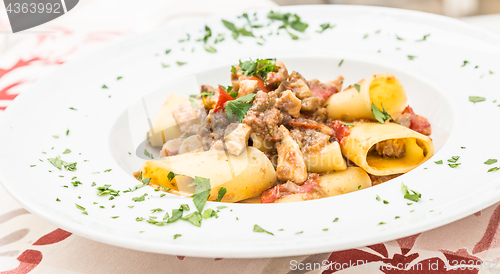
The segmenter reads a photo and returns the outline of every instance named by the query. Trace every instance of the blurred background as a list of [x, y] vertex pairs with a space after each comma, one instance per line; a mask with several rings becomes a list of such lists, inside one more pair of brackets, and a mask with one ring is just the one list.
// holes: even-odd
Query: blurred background
[[371, 5], [389, 7], [408, 9], [421, 11], [439, 14], [453, 17], [457, 17], [492, 14], [500, 13], [500, 0], [275, 0], [273, 1], [279, 5], [292, 5], [315, 4], [340, 4], [363, 5]]

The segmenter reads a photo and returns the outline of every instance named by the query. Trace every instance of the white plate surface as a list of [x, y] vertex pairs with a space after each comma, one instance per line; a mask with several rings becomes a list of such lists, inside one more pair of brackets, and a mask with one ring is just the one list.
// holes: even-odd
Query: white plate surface
[[[488, 158], [500, 158], [499, 131], [496, 122], [500, 109], [496, 103], [500, 73], [500, 38], [452, 19], [413, 11], [369, 7], [335, 6], [282, 7], [278, 11], [297, 13], [310, 27], [300, 40], [293, 40], [285, 33], [269, 36], [266, 28], [264, 46], [257, 45], [254, 38], [241, 38], [241, 44], [234, 41], [221, 23], [221, 18], [242, 24], [234, 14], [212, 17], [179, 27], [152, 32], [65, 64], [54, 74], [38, 82], [34, 88], [20, 95], [7, 110], [0, 126], [0, 179], [9, 193], [30, 211], [71, 232], [103, 243], [150, 252], [205, 257], [271, 257], [326, 252], [362, 246], [399, 238], [441, 226], [476, 212], [500, 200], [500, 172], [486, 172], [491, 166], [483, 164]], [[111, 188], [123, 191], [138, 184], [131, 173], [139, 168], [143, 160], [135, 154], [135, 140], [145, 132], [130, 125], [129, 108], [144, 97], [153, 116], [165, 98], [171, 81], [194, 75], [199, 84], [229, 85], [229, 65], [250, 58], [277, 58], [285, 63], [289, 71], [296, 70], [306, 77], [327, 81], [342, 73], [346, 86], [377, 72], [391, 72], [399, 78], [405, 87], [412, 106], [417, 113], [429, 118], [432, 125], [436, 153], [432, 159], [409, 173], [378, 186], [342, 196], [291, 204], [225, 204], [217, 219], [204, 220], [201, 229], [183, 221], [160, 227], [136, 221], [136, 217], [163, 216], [164, 212], [151, 214], [151, 209], [160, 208], [169, 212], [185, 202], [194, 207], [191, 199], [174, 197], [170, 194], [162, 198], [151, 188], [143, 188], [133, 193], [123, 193], [113, 200], [97, 195], [96, 185], [112, 184]], [[202, 37], [204, 24], [211, 27], [213, 33], [226, 32], [226, 41], [216, 45], [217, 53], [207, 53], [199, 42], [177, 42], [190, 32], [192, 39]], [[77, 172], [58, 171], [46, 159], [58, 155], [68, 162], [78, 161]], [[408, 205], [399, 189], [402, 182], [423, 195], [419, 202]], [[452, 169], [445, 162], [453, 156], [460, 156], [460, 166]], [[316, 32], [322, 23], [333, 23], [337, 26], [320, 34]], [[483, 96], [488, 100], [476, 104], [469, 102], [469, 96]], [[255, 223], [275, 235], [252, 232]], [[148, 192], [150, 199], [133, 203], [132, 198]], [[83, 183], [76, 188], [70, 183], [73, 176]], [[266, 11], [258, 11], [258, 17], [267, 23]], [[87, 208], [88, 216], [75, 207], [75, 203]], [[220, 203], [208, 202], [205, 207], [215, 209]], [[378, 195], [390, 204], [384, 204], [374, 199]], [[187, 90], [175, 90], [179, 94], [192, 94]], [[176, 66], [175, 61], [188, 62], [183, 66]], [[415, 42], [430, 33], [426, 41]], [[69, 154], [61, 154], [67, 148], [73, 151]], [[174, 241], [173, 234], [183, 234]], [[442, 165], [434, 164], [439, 160], [445, 161]], [[465, 59], [470, 62], [462, 68]], [[408, 55], [417, 56], [410, 61]], [[164, 69], [161, 63], [170, 64]], [[173, 49], [167, 56], [166, 49]]]

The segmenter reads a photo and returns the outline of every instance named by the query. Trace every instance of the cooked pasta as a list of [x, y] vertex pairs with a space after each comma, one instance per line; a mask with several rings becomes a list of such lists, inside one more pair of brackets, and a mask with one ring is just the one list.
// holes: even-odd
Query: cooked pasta
[[[202, 85], [199, 95], [186, 98], [170, 95], [153, 122], [152, 130], [146, 134], [151, 145], [161, 147], [160, 158], [146, 161], [136, 176], [150, 185], [177, 195], [192, 196], [197, 188], [196, 182], [200, 177], [209, 182], [209, 194], [207, 199], [212, 201], [278, 203], [302, 201], [339, 195], [367, 188], [395, 177], [411, 170], [432, 157], [434, 149], [430, 138], [431, 126], [427, 119], [414, 113], [413, 109], [407, 105], [407, 98], [402, 83], [391, 73], [375, 74], [341, 91], [344, 79], [341, 75], [329, 82], [322, 82], [316, 79], [308, 80], [296, 71], [289, 73], [284, 64], [273, 59], [259, 59], [240, 63], [231, 68], [231, 87]], [[191, 104], [190, 100], [197, 100], [198, 104]]]

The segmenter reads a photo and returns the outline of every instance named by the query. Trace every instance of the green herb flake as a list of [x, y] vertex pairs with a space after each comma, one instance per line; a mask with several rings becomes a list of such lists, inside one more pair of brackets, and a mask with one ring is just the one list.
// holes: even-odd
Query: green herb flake
[[69, 149], [65, 149], [65, 152], [64, 150], [63, 154], [67, 154], [71, 153], [71, 150]]
[[182, 66], [188, 63], [186, 62], [182, 62], [178, 61], [175, 63], [179, 66]]
[[320, 27], [321, 29], [315, 32], [322, 33], [325, 31], [325, 30], [334, 28], [337, 25], [331, 25], [328, 23], [323, 23], [325, 24], [321, 24]]
[[354, 84], [355, 89], [358, 91], [359, 94], [360, 90], [361, 86], [358, 84]]
[[170, 65], [169, 64], [161, 63], [162, 67], [165, 68], [169, 67]]
[[413, 59], [417, 58], [417, 56], [409, 55], [407, 56], [409, 60], [415, 60]]
[[104, 173], [112, 171], [112, 169], [108, 169], [103, 171], [106, 172]]
[[274, 236], [274, 234], [270, 232], [265, 230], [256, 224], [255, 223], [253, 230], [253, 232], [264, 233], [266, 233]]
[[111, 218], [115, 219], [119, 218], [119, 216], [112, 216]]
[[67, 129], [66, 134], [66, 136], [68, 136], [70, 131], [71, 130]]
[[58, 202], [60, 202], [62, 201], [58, 198], [56, 198], [57, 203]]
[[401, 217], [399, 216], [395, 216], [395, 219], [399, 219]]
[[77, 111], [78, 110], [72, 107], [69, 107], [70, 111], [71, 110]]
[[58, 135], [53, 135], [52, 137], [56, 139], [60, 138], [59, 137]]
[[428, 34], [424, 35], [422, 39], [418, 40], [415, 41], [417, 42], [422, 42], [427, 40], [427, 38], [432, 34]]
[[83, 207], [75, 203], [76, 207], [81, 210], [84, 211], [86, 210], [85, 207]]
[[337, 222], [339, 219], [340, 218], [335, 218], [333, 221], [333, 222]]
[[490, 168], [488, 171], [488, 172], [492, 172], [500, 170], [500, 167], [492, 167], [494, 168]]
[[469, 96], [469, 101], [475, 103], [482, 102], [486, 100], [486, 98], [485, 97], [473, 96]]
[[102, 89], [108, 89], [108, 88], [105, 84], [104, 86], [103, 84]]
[[389, 113], [387, 112], [383, 106], [382, 104], [382, 107], [383, 111], [381, 111], [372, 101], [372, 112], [374, 116], [375, 119], [379, 122], [383, 124], [388, 120], [393, 120], [393, 119]]
[[341, 67], [344, 61], [344, 59], [343, 59], [339, 62], [338, 67]]
[[30, 165], [30, 167], [36, 167], [36, 165]]
[[437, 161], [435, 161], [435, 163], [441, 165], [439, 164], [443, 164], [443, 161], [441, 160]]
[[389, 204], [390, 203], [386, 200], [383, 200], [384, 205], [385, 204]]
[[387, 223], [383, 222], [379, 222], [378, 226], [379, 225], [383, 225]]
[[418, 202], [421, 197], [421, 194], [415, 191], [410, 189], [403, 183], [401, 185], [401, 190], [404, 195], [404, 198], [415, 202]]
[[196, 211], [192, 213], [187, 215], [187, 216], [181, 218], [181, 219], [189, 222], [194, 225], [198, 227], [201, 227], [202, 215], [197, 211]]
[[252, 105], [251, 101], [253, 100], [256, 95], [257, 94], [249, 94], [231, 101], [228, 101], [226, 105], [226, 112], [230, 121], [233, 121], [233, 114], [237, 116], [238, 120], [241, 122], [249, 109]]
[[145, 193], [144, 194], [138, 197], [136, 197], [132, 198], [132, 201], [137, 202], [145, 201], [145, 197], [149, 194]]
[[202, 212], [205, 204], [210, 195], [211, 186], [210, 183], [210, 179], [201, 177], [195, 176], [193, 183], [190, 184], [189, 187], [194, 186], [196, 186], [195, 193], [194, 191], [193, 198], [193, 202], [195, 206], [200, 214]]
[[304, 233], [302, 232], [304, 231], [300, 231], [295, 233], [296, 235]]
[[470, 62], [466, 60], [464, 62], [463, 60], [463, 65], [460, 67], [464, 67]]
[[377, 201], [381, 201], [381, 197], [380, 199], [379, 195], [377, 195], [376, 198]]
[[180, 234], [175, 234], [173, 237], [174, 240], [177, 239], [177, 238], [183, 236]]
[[152, 159], [154, 158], [152, 154], [147, 151], [147, 149], [144, 150], [144, 155]]
[[488, 160], [484, 162], [484, 164], [489, 165], [493, 164], [497, 162], [497, 159], [488, 159]]
[[220, 189], [219, 187], [218, 195], [218, 199], [217, 197], [216, 202], [221, 202], [221, 201], [226, 193], [227, 192], [226, 188], [222, 187]]
[[324, 228], [323, 231], [328, 231], [328, 228]]

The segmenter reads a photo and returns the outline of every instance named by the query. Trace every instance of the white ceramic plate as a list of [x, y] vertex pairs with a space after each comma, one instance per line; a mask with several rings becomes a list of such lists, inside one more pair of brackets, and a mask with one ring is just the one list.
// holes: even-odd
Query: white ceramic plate
[[[236, 43], [221, 23], [221, 18], [243, 24], [234, 14], [213, 17], [187, 25], [155, 31], [63, 65], [57, 72], [42, 80], [31, 90], [21, 94], [7, 110], [0, 126], [0, 178], [8, 192], [30, 211], [75, 234], [108, 244], [150, 252], [205, 257], [271, 257], [326, 252], [372, 244], [414, 234], [446, 224], [471, 214], [500, 200], [500, 172], [486, 172], [491, 167], [482, 163], [488, 159], [500, 157], [499, 132], [496, 122], [500, 109], [495, 102], [500, 74], [499, 37], [452, 19], [418, 12], [370, 7], [327, 6], [282, 7], [278, 11], [297, 13], [310, 27], [300, 40], [293, 40], [285, 33], [268, 36], [269, 28], [277, 29], [278, 23], [254, 32], [264, 34], [265, 46], [256, 45], [256, 39], [245, 37]], [[152, 117], [167, 95], [155, 88], [185, 76], [195, 75], [199, 84], [229, 84], [229, 65], [250, 58], [276, 57], [284, 62], [290, 71], [297, 70], [307, 78], [316, 78], [325, 81], [342, 74], [347, 85], [378, 72], [392, 72], [402, 81], [415, 112], [429, 118], [432, 124], [436, 153], [432, 159], [409, 173], [378, 186], [342, 196], [292, 204], [229, 204], [219, 212], [219, 218], [204, 220], [200, 229], [183, 220], [163, 227], [135, 221], [136, 217], [163, 216], [164, 212], [151, 214], [151, 209], [160, 208], [169, 212], [183, 203], [193, 204], [191, 199], [174, 197], [170, 194], [162, 198], [148, 186], [132, 193], [123, 193], [113, 200], [97, 195], [96, 187], [111, 183], [111, 188], [123, 191], [138, 184], [130, 174], [139, 168], [143, 160], [135, 154], [134, 138], [144, 135], [144, 130], [130, 129], [129, 107], [145, 95]], [[214, 34], [226, 32], [226, 40], [216, 45], [217, 53], [207, 53], [196, 39], [203, 36], [204, 24], [211, 27]], [[68, 162], [78, 161], [77, 171], [56, 170], [46, 159], [58, 155]], [[423, 195], [419, 202], [408, 205], [399, 189], [402, 182]], [[445, 163], [452, 156], [460, 156], [458, 168], [451, 168]], [[132, 198], [148, 192], [150, 198], [143, 202], [133, 202]], [[316, 33], [322, 23], [336, 24], [335, 28]], [[252, 232], [255, 223], [275, 235]], [[469, 96], [484, 96], [486, 101], [475, 104], [469, 101]], [[191, 33], [191, 42], [178, 43], [186, 33]], [[70, 183], [73, 176], [83, 183], [76, 188]], [[267, 10], [258, 12], [258, 17], [266, 23]], [[75, 203], [87, 208], [88, 216], [75, 207]], [[220, 203], [208, 202], [205, 207], [215, 209]], [[386, 205], [375, 199], [377, 195], [390, 202]], [[176, 90], [180, 94], [192, 93], [185, 90]], [[415, 42], [428, 34], [426, 41]], [[178, 67], [175, 61], [188, 62]], [[61, 154], [68, 147], [72, 153]], [[173, 234], [183, 234], [174, 241]], [[445, 161], [442, 165], [434, 164], [439, 160]], [[171, 66], [163, 69], [161, 62]], [[465, 59], [470, 62], [462, 68]], [[409, 61], [408, 55], [417, 56]]]

